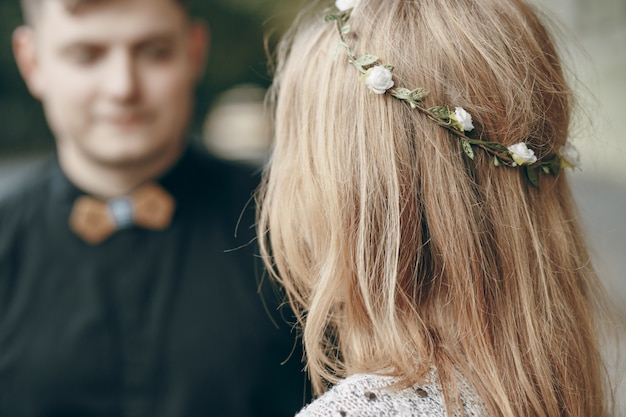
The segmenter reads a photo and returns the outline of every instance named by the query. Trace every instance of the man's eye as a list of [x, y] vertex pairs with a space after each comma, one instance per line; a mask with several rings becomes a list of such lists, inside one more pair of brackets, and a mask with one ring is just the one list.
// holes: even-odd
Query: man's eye
[[68, 51], [67, 55], [69, 59], [76, 63], [85, 65], [92, 63], [96, 61], [100, 55], [100, 51], [95, 48], [80, 47], [82, 48], [74, 48]]
[[158, 44], [159, 45], [145, 45], [141, 50], [142, 55], [149, 59], [157, 61], [164, 61], [169, 59], [173, 54], [173, 49], [171, 46]]

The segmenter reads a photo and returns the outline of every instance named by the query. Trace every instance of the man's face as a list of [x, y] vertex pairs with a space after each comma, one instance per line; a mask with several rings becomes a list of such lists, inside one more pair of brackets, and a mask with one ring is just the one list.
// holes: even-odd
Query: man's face
[[[189, 22], [184, 10], [173, 0], [112, 0], [92, 3], [72, 14], [58, 0], [41, 1], [41, 9], [33, 31], [15, 50], [20, 62], [20, 52], [25, 55], [20, 66], [32, 93], [41, 100], [51, 129], [55, 135], [60, 153], [70, 152], [84, 163], [106, 164], [111, 166], [144, 163], [163, 157], [164, 153], [176, 151], [181, 146], [191, 113], [194, 88], [203, 64], [205, 41], [204, 27]], [[32, 56], [32, 62], [27, 61], [30, 52]]]

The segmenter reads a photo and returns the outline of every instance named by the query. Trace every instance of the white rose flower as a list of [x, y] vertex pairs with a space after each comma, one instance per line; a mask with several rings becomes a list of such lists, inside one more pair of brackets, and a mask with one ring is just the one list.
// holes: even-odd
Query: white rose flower
[[559, 148], [558, 153], [561, 159], [561, 166], [574, 169], [580, 169], [581, 167], [580, 154], [576, 147], [569, 142], [567, 142]]
[[356, 7], [358, 0], [336, 0], [335, 5], [340, 11], [343, 11]]
[[381, 65], [379, 65], [369, 69], [366, 74], [365, 82], [370, 90], [377, 94], [384, 94], [389, 88], [393, 87], [394, 83], [392, 79], [392, 74], [390, 70]]
[[536, 162], [537, 159], [532, 150], [528, 148], [524, 141], [516, 144], [512, 145], [507, 148], [511, 154], [512, 157], [516, 165], [529, 165]]
[[472, 118], [471, 114], [467, 112], [464, 108], [460, 107], [455, 107], [455, 117], [456, 121], [460, 124], [464, 131], [470, 132], [475, 128], [472, 122]]

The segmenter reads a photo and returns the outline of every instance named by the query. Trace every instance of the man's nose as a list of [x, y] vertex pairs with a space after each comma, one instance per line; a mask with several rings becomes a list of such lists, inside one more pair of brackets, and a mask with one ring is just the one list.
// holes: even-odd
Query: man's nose
[[109, 65], [107, 65], [103, 77], [103, 89], [106, 94], [115, 100], [127, 102], [135, 100], [139, 95], [139, 83], [137, 67], [136, 63], [131, 53], [126, 51], [117, 51], [109, 56]]

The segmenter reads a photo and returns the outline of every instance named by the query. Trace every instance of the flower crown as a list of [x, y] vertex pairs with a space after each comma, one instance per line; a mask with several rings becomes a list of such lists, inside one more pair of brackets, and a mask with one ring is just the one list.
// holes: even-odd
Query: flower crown
[[532, 149], [528, 148], [524, 141], [507, 147], [501, 143], [484, 141], [467, 136], [474, 128], [471, 114], [461, 107], [455, 107], [454, 112], [446, 105], [427, 108], [422, 105], [422, 101], [429, 95], [429, 91], [423, 88], [408, 89], [394, 85], [393, 74], [394, 66], [383, 64], [377, 56], [369, 54], [358, 56], [348, 44], [345, 35], [349, 33], [351, 28], [347, 22], [358, 0], [336, 0], [335, 7], [328, 9], [324, 19], [326, 23], [335, 22], [338, 30], [340, 39], [339, 43], [347, 53], [350, 63], [361, 73], [360, 80], [366, 84], [370, 91], [376, 94], [383, 94], [388, 93], [392, 96], [409, 104], [411, 108], [419, 111], [439, 125], [457, 136], [461, 141], [463, 150], [466, 156], [474, 161], [475, 155], [474, 148], [482, 149], [493, 156], [494, 166], [522, 167], [532, 185], [539, 186], [539, 173], [557, 175], [562, 167], [573, 168], [580, 168], [580, 155], [576, 148], [569, 142], [560, 147], [556, 154], [538, 160]]

